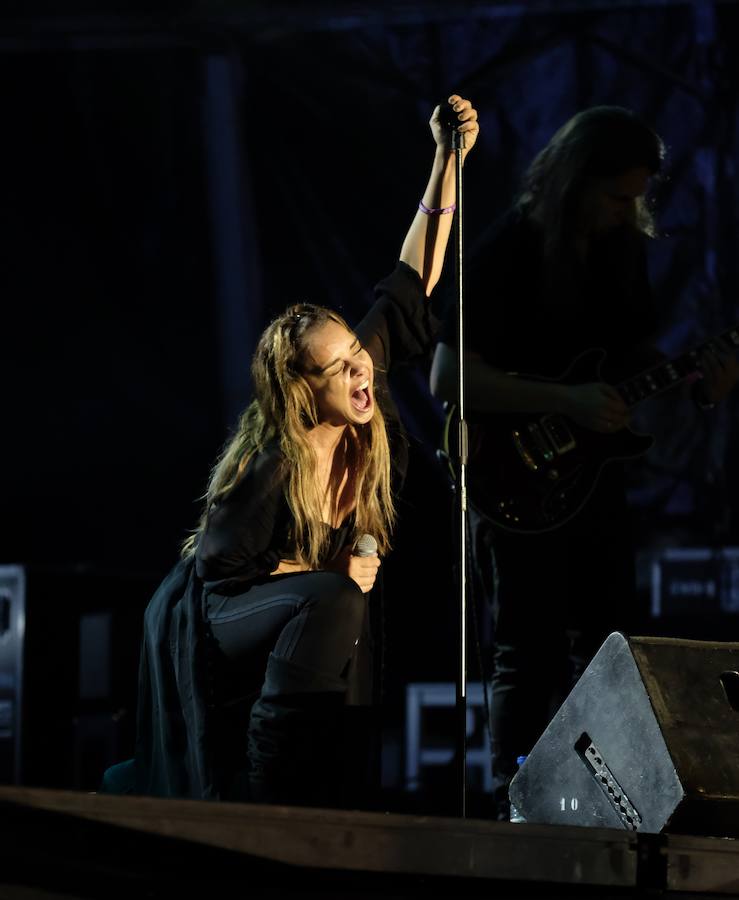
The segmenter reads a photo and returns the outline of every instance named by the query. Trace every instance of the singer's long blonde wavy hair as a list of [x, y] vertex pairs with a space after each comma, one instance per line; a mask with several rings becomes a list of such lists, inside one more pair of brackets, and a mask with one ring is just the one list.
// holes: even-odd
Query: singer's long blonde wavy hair
[[[323, 307], [306, 303], [290, 307], [267, 326], [259, 341], [251, 365], [254, 399], [242, 414], [233, 435], [226, 444], [211, 472], [203, 511], [197, 529], [183, 542], [182, 555], [188, 556], [195, 552], [199, 536], [205, 527], [208, 509], [228, 494], [240, 480], [251, 457], [260, 452], [272, 441], [278, 442], [286, 469], [285, 494], [293, 519], [296, 560], [312, 569], [318, 568], [326, 551], [329, 534], [322, 520], [323, 498], [318, 491], [316, 454], [308, 438], [308, 431], [319, 422], [313, 391], [303, 375], [307, 333], [331, 321], [351, 330], [339, 315]], [[373, 417], [367, 424], [347, 427], [345, 451], [356, 495], [355, 532], [375, 535], [380, 555], [390, 550], [390, 539], [395, 520], [395, 510], [391, 487], [391, 458], [385, 422], [380, 406], [376, 405]]]

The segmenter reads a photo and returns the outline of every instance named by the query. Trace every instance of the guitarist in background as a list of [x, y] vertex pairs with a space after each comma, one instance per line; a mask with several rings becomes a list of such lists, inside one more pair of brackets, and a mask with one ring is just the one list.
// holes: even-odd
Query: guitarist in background
[[[469, 418], [499, 413], [560, 413], [593, 432], [614, 433], [630, 424], [627, 406], [611, 384], [661, 361], [652, 341], [657, 325], [644, 248], [656, 230], [644, 197], [650, 178], [659, 173], [665, 150], [661, 138], [628, 109], [604, 106], [583, 110], [563, 125], [530, 164], [514, 204], [472, 253], [466, 274], [466, 401]], [[474, 585], [493, 603], [494, 639], [491, 721], [496, 818], [508, 818], [508, 784], [515, 773], [517, 756], [528, 753], [606, 636], [614, 630], [634, 633], [636, 618], [634, 558], [622, 465], [607, 464], [585, 506], [564, 525], [541, 534], [517, 534], [495, 527], [474, 509], [475, 497], [470, 497], [469, 521]], [[432, 365], [431, 388], [436, 398], [456, 402], [456, 311], [453, 303]], [[708, 408], [723, 397], [738, 379], [734, 356], [719, 353], [702, 357], [704, 377], [691, 385], [697, 404]], [[604, 382], [568, 384], [517, 377], [513, 372], [554, 379], [563, 374], [578, 353], [598, 346], [608, 351]]]

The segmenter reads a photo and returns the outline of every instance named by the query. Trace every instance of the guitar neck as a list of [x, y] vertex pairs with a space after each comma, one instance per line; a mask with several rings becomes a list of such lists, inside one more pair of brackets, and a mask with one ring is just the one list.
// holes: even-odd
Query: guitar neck
[[624, 401], [630, 408], [681, 383], [701, 370], [700, 357], [704, 351], [713, 349], [723, 353], [739, 349], [739, 326], [738, 325], [673, 359], [657, 365], [615, 386]]

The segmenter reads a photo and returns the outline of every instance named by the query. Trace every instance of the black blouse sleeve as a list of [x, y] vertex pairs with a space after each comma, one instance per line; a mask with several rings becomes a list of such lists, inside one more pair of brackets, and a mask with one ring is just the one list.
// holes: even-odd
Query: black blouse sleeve
[[375, 286], [375, 302], [355, 330], [358, 337], [371, 356], [376, 367], [386, 372], [396, 365], [424, 357], [432, 348], [439, 326], [438, 320], [433, 316], [418, 273], [411, 266], [399, 261], [394, 271]]
[[266, 450], [251, 458], [241, 479], [232, 491], [209, 511], [205, 528], [200, 538], [196, 556], [197, 575], [206, 583], [233, 579], [241, 582], [268, 575], [279, 565], [280, 553], [275, 544], [275, 536], [281, 511], [285, 504], [283, 494], [284, 476], [280, 453], [275, 448]]

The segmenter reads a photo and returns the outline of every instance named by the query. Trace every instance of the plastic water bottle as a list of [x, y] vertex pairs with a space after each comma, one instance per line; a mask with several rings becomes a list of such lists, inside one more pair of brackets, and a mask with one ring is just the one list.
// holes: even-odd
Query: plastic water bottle
[[[510, 812], [509, 821], [512, 823], [525, 823], [525, 819], [521, 813], [511, 803], [510, 808]], [[516, 761], [519, 769], [525, 761], [527, 757], [526, 755], [518, 756]]]

